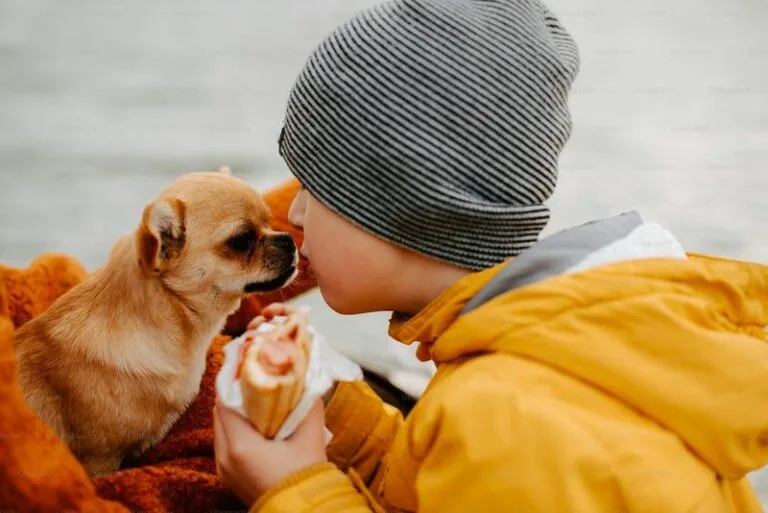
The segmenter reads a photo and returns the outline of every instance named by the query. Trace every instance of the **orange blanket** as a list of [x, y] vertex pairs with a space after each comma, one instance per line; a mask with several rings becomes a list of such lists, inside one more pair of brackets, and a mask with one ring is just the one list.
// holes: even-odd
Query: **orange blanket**
[[[213, 454], [212, 409], [215, 398], [214, 380], [223, 360], [222, 347], [230, 338], [223, 335], [216, 337], [207, 355], [207, 367], [198, 396], [164, 439], [135, 461], [125, 462], [121, 470], [110, 476], [90, 481], [82, 468], [60, 440], [25, 404], [15, 379], [15, 366], [12, 340], [13, 330], [44, 310], [58, 297], [85, 277], [85, 269], [72, 258], [59, 255], [44, 255], [24, 270], [0, 266], [0, 511], [43, 512], [85, 511], [90, 512], [209, 512], [213, 510], [239, 511], [244, 509], [234, 496], [220, 484], [216, 476]], [[298, 281], [285, 291], [261, 296], [250, 296], [228, 321], [225, 331], [232, 336], [241, 333], [248, 321], [267, 304], [288, 299], [314, 287], [315, 283], [307, 271], [306, 262], [302, 261]], [[275, 230], [292, 232], [300, 245], [301, 234], [292, 229], [287, 220], [288, 208], [298, 189], [298, 183], [291, 181], [264, 195], [273, 212], [272, 226]]]

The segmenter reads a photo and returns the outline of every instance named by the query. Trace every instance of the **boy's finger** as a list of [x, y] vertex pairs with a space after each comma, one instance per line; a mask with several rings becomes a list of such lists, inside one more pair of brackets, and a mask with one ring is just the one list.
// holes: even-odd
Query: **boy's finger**
[[226, 442], [230, 440], [236, 440], [237, 432], [236, 433], [237, 423], [239, 419], [239, 415], [217, 401], [215, 408], [217, 427], [219, 427], [222, 433], [222, 441]]
[[272, 319], [277, 313], [277, 309], [282, 307], [280, 303], [274, 303], [269, 305], [262, 310], [261, 315], [268, 320]]
[[226, 436], [218, 414], [219, 406], [217, 402], [213, 410], [214, 443], [214, 454], [216, 457], [218, 466], [218, 457], [224, 453], [222, 452], [226, 446]]
[[293, 308], [283, 303], [272, 303], [265, 308], [260, 314], [264, 316], [269, 320], [276, 316], [283, 316], [292, 314], [295, 310]]
[[249, 322], [247, 326], [247, 330], [251, 330], [256, 328], [263, 323], [266, 322], [266, 318], [262, 315], [260, 315], [255, 317]]

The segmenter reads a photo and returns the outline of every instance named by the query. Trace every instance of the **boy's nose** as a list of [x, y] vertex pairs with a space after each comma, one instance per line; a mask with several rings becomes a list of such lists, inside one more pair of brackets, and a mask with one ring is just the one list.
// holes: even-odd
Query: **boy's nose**
[[306, 208], [306, 191], [302, 189], [293, 200], [288, 213], [288, 221], [296, 228], [302, 229], [304, 225], [304, 216]]

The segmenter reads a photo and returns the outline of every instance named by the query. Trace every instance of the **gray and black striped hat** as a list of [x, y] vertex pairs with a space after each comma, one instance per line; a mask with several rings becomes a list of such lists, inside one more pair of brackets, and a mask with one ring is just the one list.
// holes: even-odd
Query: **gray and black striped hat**
[[393, 0], [364, 11], [332, 32], [311, 55], [291, 91], [279, 150], [292, 172], [317, 199], [352, 223], [386, 240], [426, 255], [473, 270], [487, 268], [520, 253], [534, 243], [549, 220], [549, 209], [544, 205], [555, 189], [559, 156], [572, 130], [566, 97], [580, 65], [576, 44], [555, 16], [539, 0]]

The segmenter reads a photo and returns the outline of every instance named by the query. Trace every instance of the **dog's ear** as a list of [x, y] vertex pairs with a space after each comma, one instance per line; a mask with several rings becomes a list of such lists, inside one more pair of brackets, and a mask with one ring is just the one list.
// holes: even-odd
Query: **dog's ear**
[[151, 272], [158, 273], [166, 270], [173, 261], [181, 252], [186, 242], [185, 228], [186, 214], [186, 204], [179, 199], [174, 198], [151, 203], [144, 209], [141, 226], [137, 233], [138, 252], [140, 265]]
[[219, 173], [222, 173], [226, 175], [232, 175], [232, 172], [229, 166], [222, 166], [217, 169], [218, 174]]

